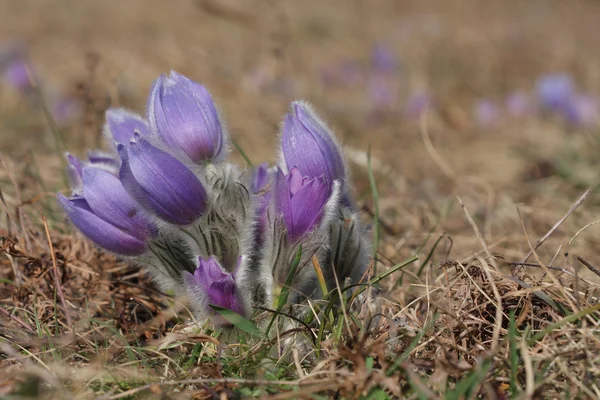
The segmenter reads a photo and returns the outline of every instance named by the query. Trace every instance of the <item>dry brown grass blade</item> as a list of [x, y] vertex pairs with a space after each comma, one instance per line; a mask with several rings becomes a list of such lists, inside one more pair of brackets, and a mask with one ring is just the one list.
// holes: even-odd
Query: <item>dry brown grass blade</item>
[[59, 298], [67, 321], [67, 325], [72, 332], [73, 326], [69, 310], [67, 305], [62, 287], [60, 280], [60, 276], [56, 260], [56, 256], [54, 250], [48, 226], [46, 217], [42, 215], [42, 219], [48, 243], [50, 253], [52, 261], [55, 285], [57, 292]]
[[534, 254], [534, 251], [538, 249], [564, 222], [585, 200], [591, 192], [592, 188], [585, 191], [576, 202], [572, 205], [564, 216], [555, 223], [552, 227], [543, 237], [539, 239], [529, 252], [520, 262], [527, 262], [530, 257]]

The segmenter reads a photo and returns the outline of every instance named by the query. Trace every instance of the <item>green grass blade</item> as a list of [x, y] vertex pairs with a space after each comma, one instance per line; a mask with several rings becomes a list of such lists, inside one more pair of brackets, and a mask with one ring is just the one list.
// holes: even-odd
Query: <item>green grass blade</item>
[[379, 220], [380, 216], [379, 211], [379, 195], [374, 175], [372, 170], [371, 161], [370, 146], [367, 152], [368, 172], [369, 183], [370, 183], [374, 205], [374, 231], [373, 254], [373, 274], [376, 275], [377, 273], [377, 257], [376, 257], [379, 246], [380, 236], [380, 231]]
[[231, 310], [214, 305], [210, 304], [210, 307], [238, 329], [247, 333], [258, 336], [262, 334], [256, 325], [251, 321], [237, 313]]

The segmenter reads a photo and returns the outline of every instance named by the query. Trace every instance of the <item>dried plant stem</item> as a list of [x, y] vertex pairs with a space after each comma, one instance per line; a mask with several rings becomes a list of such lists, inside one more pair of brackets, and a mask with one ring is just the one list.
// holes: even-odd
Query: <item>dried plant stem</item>
[[590, 188], [584, 192], [580, 198], [576, 201], [562, 218], [558, 221], [555, 224], [542, 238], [537, 241], [535, 245], [529, 252], [520, 262], [527, 262], [529, 258], [533, 255], [534, 251], [538, 249], [552, 234], [585, 200], [590, 194], [592, 189]]
[[576, 256], [576, 259], [582, 263], [584, 265], [591, 271], [597, 275], [600, 276], [600, 269], [599, 269], [580, 256]]
[[46, 217], [42, 215], [42, 220], [47, 238], [51, 256], [52, 259], [55, 285], [61, 304], [64, 310], [65, 316], [69, 329], [72, 330], [72, 322], [66, 302], [60, 281], [59, 273], [58, 269], [55, 255], [51, 239]]
[[4, 308], [0, 307], [0, 313], [11, 319], [23, 327], [27, 329], [30, 333], [34, 333], [34, 330], [22, 320], [16, 316], [11, 314], [6, 310]]

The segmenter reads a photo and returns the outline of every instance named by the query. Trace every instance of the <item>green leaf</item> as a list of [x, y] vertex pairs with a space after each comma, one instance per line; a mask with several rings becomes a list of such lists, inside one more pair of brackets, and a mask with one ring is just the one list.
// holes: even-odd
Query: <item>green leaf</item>
[[261, 335], [261, 332], [252, 321], [231, 310], [214, 305], [210, 304], [210, 307], [238, 329], [252, 335]]

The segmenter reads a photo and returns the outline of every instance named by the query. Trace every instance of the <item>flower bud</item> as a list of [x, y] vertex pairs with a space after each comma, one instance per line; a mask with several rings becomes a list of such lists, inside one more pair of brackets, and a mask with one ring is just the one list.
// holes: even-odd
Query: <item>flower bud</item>
[[207, 194], [202, 184], [195, 174], [182, 163], [168, 153], [155, 147], [143, 138], [136, 136], [134, 141], [130, 142], [127, 146], [119, 145], [118, 150], [122, 160], [119, 176], [125, 188], [140, 204], [163, 220], [178, 225], [187, 225], [198, 219], [206, 208]]
[[173, 71], [168, 77], [163, 75], [156, 80], [151, 91], [148, 104], [148, 114], [151, 127], [171, 147], [182, 150], [193, 162], [198, 163], [212, 160], [220, 156], [223, 150], [223, 128], [219, 118], [218, 112], [209, 92], [201, 85]]
[[122, 255], [140, 255], [146, 251], [146, 242], [153, 236], [155, 229], [149, 218], [140, 207], [125, 190], [118, 178], [106, 171], [97, 168], [83, 167], [81, 176], [83, 183], [83, 196], [79, 196], [69, 199], [59, 195], [59, 201], [76, 227], [85, 235], [101, 247]]
[[344, 182], [346, 177], [345, 168], [340, 149], [326, 125], [319, 118], [305, 102], [292, 102], [292, 112], [287, 115], [283, 125], [282, 138], [282, 151], [288, 171], [297, 166], [307, 178], [323, 177], [331, 185], [335, 179]]
[[122, 255], [135, 256], [143, 254], [146, 250], [146, 243], [142, 240], [126, 233], [110, 223], [97, 216], [91, 209], [89, 205], [84, 198], [75, 197], [77, 198], [68, 199], [59, 194], [58, 197], [59, 202], [75, 226], [87, 237], [102, 248]]
[[207, 308], [209, 304], [229, 309], [238, 313], [242, 312], [237, 296], [234, 274], [228, 273], [224, 271], [215, 257], [213, 256], [207, 259], [198, 258], [198, 266], [194, 273], [183, 272], [183, 281], [186, 288], [191, 297], [192, 302], [209, 312]]
[[298, 168], [293, 168], [286, 177], [278, 167], [276, 178], [274, 197], [275, 207], [275, 211], [282, 216], [288, 237], [292, 242], [295, 241], [312, 230], [320, 221], [323, 215], [324, 208], [332, 192], [332, 187], [327, 183], [323, 177], [319, 177], [310, 179], [303, 176]]

